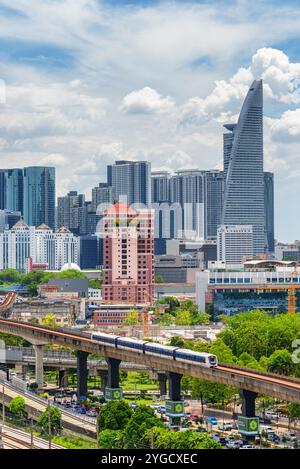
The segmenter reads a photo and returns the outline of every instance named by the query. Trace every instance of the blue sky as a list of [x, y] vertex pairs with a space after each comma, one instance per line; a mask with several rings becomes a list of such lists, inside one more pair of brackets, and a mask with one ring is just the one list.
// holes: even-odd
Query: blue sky
[[154, 169], [213, 168], [222, 166], [222, 124], [235, 120], [252, 79], [263, 77], [265, 102], [265, 168], [275, 172], [276, 213], [276, 236], [285, 242], [300, 237], [299, 195], [298, 191], [300, 172], [300, 93], [294, 90], [300, 85], [300, 6], [297, 0], [284, 1], [272, 0], [251, 2], [244, 0], [214, 1], [102, 0], [0, 0], [0, 151], [2, 168], [32, 164], [54, 164], [57, 168], [59, 196], [72, 189], [78, 189], [90, 196], [91, 188], [105, 179], [106, 165], [118, 158], [149, 159]]

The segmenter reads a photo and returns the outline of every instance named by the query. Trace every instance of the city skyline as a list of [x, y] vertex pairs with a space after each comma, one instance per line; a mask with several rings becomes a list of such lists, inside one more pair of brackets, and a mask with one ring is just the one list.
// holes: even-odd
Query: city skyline
[[[209, 169], [220, 168], [222, 157], [222, 125], [235, 119], [252, 79], [264, 78], [265, 106], [265, 171], [275, 172], [276, 196], [276, 236], [283, 241], [291, 241], [299, 237], [300, 223], [297, 216], [297, 188], [299, 137], [298, 119], [300, 66], [297, 46], [299, 6], [290, 1], [281, 6], [277, 1], [260, 2], [254, 9], [242, 1], [216, 2], [211, 5], [191, 1], [182, 6], [179, 2], [137, 1], [132, 5], [125, 1], [83, 1], [78, 3], [68, 22], [68, 1], [64, 0], [54, 11], [50, 2], [33, 2], [29, 12], [26, 3], [1, 1], [1, 41], [5, 52], [0, 68], [1, 89], [0, 152], [2, 159], [1, 167], [57, 166], [58, 196], [75, 189], [90, 197], [90, 189], [105, 179], [106, 165], [122, 159], [151, 161], [153, 169], [174, 171], [185, 168]], [[18, 29], [18, 38], [12, 40], [8, 34], [11, 29]]]

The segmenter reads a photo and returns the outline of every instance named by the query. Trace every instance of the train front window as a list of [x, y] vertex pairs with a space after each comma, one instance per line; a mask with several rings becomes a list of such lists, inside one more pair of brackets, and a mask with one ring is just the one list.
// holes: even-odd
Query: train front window
[[210, 364], [212, 365], [216, 365], [216, 357], [212, 356], [210, 356], [209, 359]]

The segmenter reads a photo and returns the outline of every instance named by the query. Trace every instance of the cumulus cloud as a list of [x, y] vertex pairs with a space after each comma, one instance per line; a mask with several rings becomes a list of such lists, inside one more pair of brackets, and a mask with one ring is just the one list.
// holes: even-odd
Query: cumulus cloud
[[155, 90], [147, 86], [142, 89], [133, 91], [125, 96], [122, 103], [121, 108], [122, 111], [129, 114], [149, 114], [164, 113], [168, 112], [174, 108], [175, 104], [173, 100], [169, 96], [163, 97]]
[[284, 52], [273, 48], [261, 48], [253, 55], [250, 66], [246, 68], [241, 68], [228, 80], [219, 80], [215, 82], [215, 86], [212, 92], [206, 98], [193, 97], [184, 104], [181, 111], [180, 122], [185, 125], [190, 124], [200, 124], [204, 121], [214, 118], [224, 122], [224, 116], [230, 121], [232, 115], [239, 107], [248, 90], [249, 86], [253, 80], [262, 78], [264, 82], [264, 90], [266, 98], [279, 103], [290, 104], [295, 104], [300, 103], [300, 95], [297, 91], [300, 79], [300, 63], [292, 63]]

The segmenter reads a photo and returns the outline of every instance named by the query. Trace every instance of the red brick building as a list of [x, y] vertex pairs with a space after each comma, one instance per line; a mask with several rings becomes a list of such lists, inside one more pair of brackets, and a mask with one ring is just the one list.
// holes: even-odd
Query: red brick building
[[104, 212], [103, 226], [104, 230], [103, 249], [103, 289], [102, 287], [103, 301], [106, 303], [129, 304], [152, 304], [154, 297], [154, 218], [152, 209], [134, 209], [121, 202], [117, 203]]

